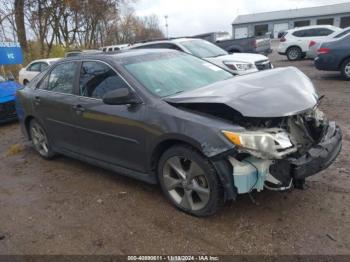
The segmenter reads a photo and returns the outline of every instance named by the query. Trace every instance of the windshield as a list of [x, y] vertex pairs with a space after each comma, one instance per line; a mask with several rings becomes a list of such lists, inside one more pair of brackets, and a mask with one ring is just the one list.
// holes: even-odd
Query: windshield
[[146, 88], [154, 94], [161, 97], [168, 96], [202, 87], [216, 82], [225, 80], [233, 77], [232, 74], [212, 64], [192, 56], [175, 52], [170, 52], [168, 53], [154, 53], [131, 58], [128, 62], [124, 64], [124, 68], [131, 74]]
[[226, 51], [215, 45], [207, 41], [203, 40], [186, 40], [179, 43], [187, 49], [194, 55], [200, 58], [205, 58], [216, 57], [229, 54]]

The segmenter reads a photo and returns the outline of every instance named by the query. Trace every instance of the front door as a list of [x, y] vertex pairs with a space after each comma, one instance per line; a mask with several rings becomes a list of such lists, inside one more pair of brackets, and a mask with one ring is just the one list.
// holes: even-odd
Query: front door
[[144, 131], [145, 126], [142, 122], [145, 107], [142, 104], [133, 106], [123, 105], [108, 105], [103, 103], [102, 98], [105, 93], [120, 88], [130, 88], [124, 80], [108, 65], [102, 62], [94, 61], [87, 61], [82, 63], [79, 84], [79, 90], [80, 96], [75, 106], [76, 110], [76, 124], [79, 126], [78, 131], [79, 140], [82, 154], [109, 163], [138, 171], [145, 171], [146, 165]]

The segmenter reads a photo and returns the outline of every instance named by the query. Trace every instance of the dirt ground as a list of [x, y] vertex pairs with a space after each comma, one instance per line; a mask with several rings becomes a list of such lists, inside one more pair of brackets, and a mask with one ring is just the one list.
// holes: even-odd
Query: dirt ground
[[191, 217], [174, 209], [166, 200], [157, 186], [148, 185], [78, 161], [61, 156], [51, 161], [42, 160], [24, 141], [17, 122], [0, 126], [0, 254], [180, 254], [184, 255], [195, 254], [350, 254], [350, 123], [349, 119], [350, 91], [350, 82], [343, 81], [337, 73], [318, 72], [313, 66], [313, 62], [309, 60], [293, 63], [287, 62], [286, 58], [273, 53], [270, 57], [275, 66], [296, 66], [310, 77], [321, 94], [326, 95], [321, 107], [330, 119], [336, 120], [344, 132], [343, 150], [335, 164], [322, 173], [307, 180], [307, 189], [303, 191], [296, 190], [285, 193], [269, 192], [253, 193], [258, 205], [253, 204], [248, 196], [240, 196], [237, 202], [228, 203], [216, 216], [203, 219]]

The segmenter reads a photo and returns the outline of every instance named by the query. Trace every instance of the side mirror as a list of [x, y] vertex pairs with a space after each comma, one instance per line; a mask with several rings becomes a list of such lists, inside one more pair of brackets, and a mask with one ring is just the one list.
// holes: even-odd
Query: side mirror
[[112, 105], [118, 105], [135, 104], [139, 104], [140, 102], [140, 100], [127, 88], [118, 88], [118, 89], [108, 92], [103, 96], [103, 101], [105, 104]]

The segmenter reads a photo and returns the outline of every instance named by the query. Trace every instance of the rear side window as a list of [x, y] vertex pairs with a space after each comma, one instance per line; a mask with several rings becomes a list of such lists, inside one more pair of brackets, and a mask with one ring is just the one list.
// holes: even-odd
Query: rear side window
[[79, 88], [80, 86], [80, 95], [82, 96], [100, 99], [102, 99], [105, 94], [111, 91], [115, 90], [119, 88], [128, 88], [128, 86], [121, 77], [117, 74], [115, 72], [112, 68], [105, 64], [101, 62], [97, 62], [83, 62], [80, 75]]
[[[43, 81], [39, 88], [55, 92], [69, 94], [73, 94], [75, 78], [77, 69], [78, 68], [77, 63], [73, 62], [68, 62], [66, 63], [60, 64], [55, 67], [49, 74], [48, 78]], [[47, 84], [44, 82], [47, 81]]]
[[311, 29], [309, 30], [303, 30], [295, 31], [293, 34], [294, 36], [299, 37], [308, 37], [312, 36]]
[[315, 28], [317, 29], [312, 29], [311, 31], [311, 35], [314, 36], [327, 36], [334, 32], [334, 31], [331, 30], [327, 28]]

